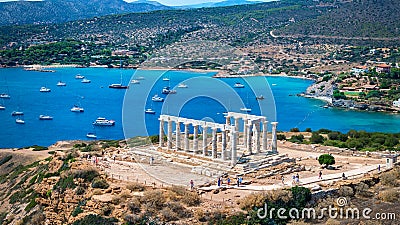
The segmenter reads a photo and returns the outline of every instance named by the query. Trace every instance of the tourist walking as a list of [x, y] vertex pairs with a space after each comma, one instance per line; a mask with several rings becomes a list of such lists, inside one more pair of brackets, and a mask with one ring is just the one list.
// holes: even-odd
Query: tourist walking
[[378, 166], [378, 172], [380, 172], [381, 166], [380, 168], [380, 163]]
[[227, 185], [229, 186], [231, 181], [229, 177], [227, 179]]
[[194, 181], [192, 180], [190, 180], [190, 187], [193, 192], [194, 189]]
[[238, 176], [237, 181], [237, 187], [241, 186], [240, 185], [240, 181]]
[[221, 185], [221, 178], [219, 177], [217, 181], [217, 184], [219, 188]]
[[322, 170], [321, 172], [320, 170], [318, 179], [322, 179]]
[[281, 180], [283, 185], [285, 185], [284, 182], [284, 176], [282, 174]]

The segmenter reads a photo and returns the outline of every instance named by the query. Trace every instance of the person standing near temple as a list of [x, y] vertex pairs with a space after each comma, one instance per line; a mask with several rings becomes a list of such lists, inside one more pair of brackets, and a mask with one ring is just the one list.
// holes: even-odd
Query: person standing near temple
[[190, 180], [190, 186], [191, 190], [194, 190], [194, 181], [192, 180]]

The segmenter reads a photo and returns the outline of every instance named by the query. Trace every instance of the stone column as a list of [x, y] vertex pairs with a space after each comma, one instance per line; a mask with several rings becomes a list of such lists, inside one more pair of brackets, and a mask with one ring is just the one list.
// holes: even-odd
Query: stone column
[[159, 135], [159, 147], [161, 148], [163, 147], [164, 131], [164, 120], [162, 119], [158, 119], [160, 120]]
[[217, 158], [217, 128], [213, 127], [212, 130], [212, 157], [213, 159]]
[[278, 122], [274, 122], [270, 123], [272, 124], [272, 152], [277, 152], [277, 126]]
[[207, 131], [208, 127], [206, 126], [205, 126], [203, 128], [203, 134], [202, 132], [203, 140], [203, 156], [207, 156]]
[[196, 125], [194, 126], [193, 139], [193, 148], [194, 154], [197, 154], [198, 150], [198, 125]]
[[222, 132], [222, 147], [221, 156], [222, 160], [226, 160], [226, 155], [227, 139], [227, 132], [228, 131], [224, 130]]
[[258, 121], [254, 126], [254, 132], [253, 136], [255, 137], [255, 147], [256, 153], [260, 153], [260, 122]]
[[176, 150], [180, 150], [179, 149], [181, 145], [181, 134], [180, 123], [178, 120], [176, 123]]
[[190, 150], [189, 145], [189, 123], [185, 123], [184, 126], [185, 124], [184, 137], [184, 150], [187, 152], [189, 152], [189, 148]]
[[248, 123], [247, 119], [244, 119], [243, 122], [244, 126], [243, 124], [243, 142], [245, 149], [248, 145], [248, 139], [247, 141], [248, 136], [248, 132], [250, 132], [250, 130], [249, 130], [247, 125]]
[[264, 120], [263, 122], [262, 120], [263, 125], [262, 142], [262, 149], [263, 151], [267, 151], [268, 149], [268, 121]]
[[168, 121], [168, 135], [167, 140], [168, 138], [167, 143], [167, 150], [171, 150], [172, 148], [172, 132], [173, 134], [172, 127], [172, 122], [173, 122], [170, 118]]
[[238, 133], [239, 129], [239, 119], [241, 118], [237, 117], [236, 117], [234, 118], [235, 122], [235, 131], [237, 131]]
[[251, 133], [252, 126], [252, 122], [250, 121], [248, 121], [247, 126], [246, 124], [248, 132], [245, 134], [247, 134], [246, 141], [247, 150], [249, 154], [252, 154], [252, 131]]
[[232, 166], [236, 165], [237, 161], [237, 132], [233, 130], [231, 132], [231, 166]]
[[229, 116], [225, 116], [226, 120], [226, 125], [230, 125], [231, 123], [231, 117]]

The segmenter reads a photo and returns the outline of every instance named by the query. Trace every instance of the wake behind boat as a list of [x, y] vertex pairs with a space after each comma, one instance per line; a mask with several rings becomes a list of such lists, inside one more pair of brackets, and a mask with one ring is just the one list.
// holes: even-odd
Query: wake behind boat
[[113, 120], [109, 120], [105, 118], [101, 117], [98, 117], [93, 123], [93, 125], [98, 126], [113, 126], [115, 125], [115, 121]]

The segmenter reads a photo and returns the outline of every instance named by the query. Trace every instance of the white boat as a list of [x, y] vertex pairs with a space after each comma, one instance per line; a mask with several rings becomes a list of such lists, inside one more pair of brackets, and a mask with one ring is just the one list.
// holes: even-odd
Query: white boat
[[51, 89], [45, 87], [41, 87], [40, 90], [40, 92], [51, 92]]
[[85, 78], [80, 82], [83, 83], [91, 83], [91, 80]]
[[95, 133], [90, 133], [90, 132], [86, 134], [86, 137], [89, 138], [93, 139], [97, 139], [97, 137]]
[[66, 86], [66, 83], [61, 81], [60, 80], [57, 84], [57, 86]]
[[169, 81], [171, 80], [167, 77], [165, 77], [161, 80], [165, 81]]
[[25, 124], [25, 121], [23, 120], [18, 118], [19, 119], [17, 119], [14, 121], [18, 124]]
[[244, 85], [238, 82], [236, 83], [235, 83], [233, 87], [236, 88], [244, 88]]
[[14, 111], [10, 114], [13, 116], [18, 116], [23, 115], [25, 114], [21, 111]]
[[164, 100], [164, 98], [160, 97], [156, 94], [157, 95], [155, 95], [152, 97], [152, 101], [157, 102], [163, 102]]
[[140, 81], [138, 80], [133, 79], [135, 80], [131, 80], [131, 84], [140, 84]]
[[78, 73], [75, 77], [75, 79], [84, 79], [85, 77], [79, 74]]
[[181, 88], [188, 88], [188, 86], [186, 84], [182, 83], [181, 83], [176, 87]]
[[75, 105], [69, 110], [72, 112], [84, 112], [84, 109], [81, 107], [79, 107]]
[[176, 90], [171, 90], [170, 87], [164, 87], [162, 90], [162, 94], [176, 94], [177, 93]]
[[156, 113], [153, 109], [149, 108], [150, 109], [146, 109], [145, 112], [147, 114], [155, 114]]
[[98, 126], [113, 126], [115, 125], [115, 121], [113, 120], [109, 120], [105, 118], [101, 117], [99, 117], [96, 119], [97, 120], [93, 122], [93, 125]]
[[10, 95], [5, 93], [1, 93], [3, 94], [0, 94], [0, 98], [2, 98], [9, 99], [10, 97]]
[[53, 117], [52, 117], [48, 115], [40, 115], [39, 118], [39, 120], [53, 120]]
[[276, 86], [278, 84], [273, 83], [275, 84], [272, 84], [272, 86]]
[[243, 107], [239, 109], [241, 110], [240, 111], [246, 112], [250, 112], [253, 110], [251, 108]]
[[5, 110], [7, 108], [4, 106], [0, 105], [0, 110]]

